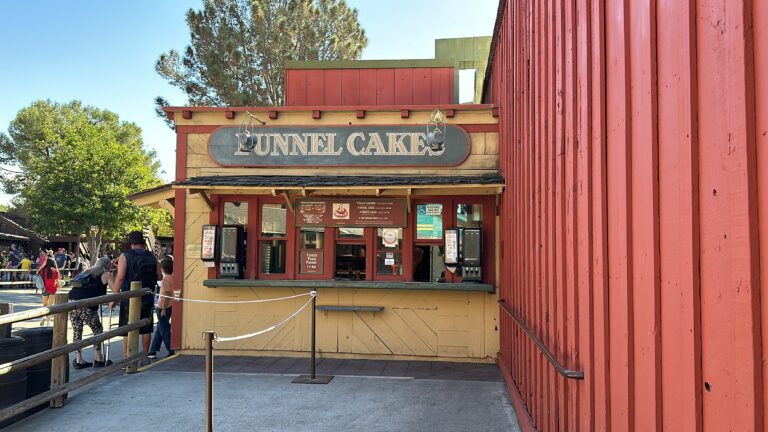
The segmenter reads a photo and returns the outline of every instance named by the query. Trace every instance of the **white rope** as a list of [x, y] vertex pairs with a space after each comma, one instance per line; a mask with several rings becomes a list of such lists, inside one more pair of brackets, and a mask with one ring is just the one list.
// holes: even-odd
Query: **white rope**
[[311, 297], [305, 304], [290, 316], [284, 320], [279, 323], [265, 329], [256, 332], [238, 336], [228, 337], [220, 337], [216, 335], [214, 337], [214, 342], [223, 342], [239, 340], [254, 337], [266, 333], [275, 329], [281, 326], [287, 322], [294, 318], [308, 306], [312, 301], [316, 295], [316, 290], [309, 293]]
[[240, 304], [257, 303], [261, 303], [284, 300], [296, 298], [311, 295], [312, 292], [304, 293], [286, 297], [265, 299], [252, 300], [242, 301], [218, 301], [212, 300], [190, 299], [181, 297], [169, 296], [161, 294], [158, 294], [159, 297], [166, 298], [173, 300], [177, 300], [189, 302], [200, 303], [227, 304]]

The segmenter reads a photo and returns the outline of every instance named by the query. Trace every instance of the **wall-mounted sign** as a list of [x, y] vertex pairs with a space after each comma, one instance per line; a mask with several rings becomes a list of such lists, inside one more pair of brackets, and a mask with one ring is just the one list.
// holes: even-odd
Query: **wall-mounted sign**
[[459, 246], [458, 237], [459, 233], [458, 229], [446, 229], [444, 232], [445, 258], [444, 265], [451, 266], [456, 266], [458, 263], [459, 254], [458, 256], [458, 244]]
[[303, 274], [323, 274], [323, 251], [307, 250], [302, 250], [300, 253], [300, 265], [301, 263], [300, 272]]
[[267, 126], [251, 128], [246, 132], [238, 127], [223, 127], [214, 131], [209, 138], [208, 149], [210, 157], [220, 165], [225, 166], [375, 166], [456, 166], [463, 162], [470, 153], [470, 137], [460, 126], [446, 125], [444, 147], [441, 151], [432, 151], [426, 141], [426, 125], [408, 126], [343, 126], [311, 127], [305, 126], [277, 127]]
[[218, 227], [215, 225], [209, 225], [203, 225], [202, 232], [201, 245], [200, 258], [205, 261], [213, 261], [216, 257], [216, 251], [217, 233]]
[[388, 228], [382, 230], [382, 242], [384, 247], [389, 248], [395, 248], [398, 246], [399, 234], [399, 230], [397, 229]]
[[356, 199], [334, 198], [296, 198], [295, 226], [307, 226], [330, 227], [338, 226], [351, 227], [406, 227], [406, 200], [399, 198], [362, 198]]

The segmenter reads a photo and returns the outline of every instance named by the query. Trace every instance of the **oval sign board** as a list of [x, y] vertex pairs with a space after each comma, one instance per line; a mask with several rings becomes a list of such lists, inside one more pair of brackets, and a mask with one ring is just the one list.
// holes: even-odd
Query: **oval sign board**
[[267, 167], [294, 166], [456, 166], [463, 162], [469, 154], [471, 145], [469, 135], [460, 127], [446, 124], [442, 151], [433, 151], [427, 143], [427, 125], [422, 125], [408, 126], [344, 126], [310, 127], [296, 126], [280, 127], [266, 126], [249, 128], [237, 127], [223, 127], [214, 131], [209, 138], [208, 149], [210, 157], [221, 166]]

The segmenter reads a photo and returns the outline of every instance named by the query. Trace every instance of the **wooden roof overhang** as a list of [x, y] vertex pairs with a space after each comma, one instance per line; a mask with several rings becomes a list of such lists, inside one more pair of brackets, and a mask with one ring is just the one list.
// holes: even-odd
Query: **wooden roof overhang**
[[498, 175], [483, 175], [481, 176], [305, 176], [222, 176], [198, 177], [172, 183], [172, 189], [186, 189], [195, 194], [199, 194], [209, 208], [213, 208], [209, 195], [214, 194], [230, 195], [243, 194], [283, 196], [291, 208], [294, 197], [321, 196], [394, 196], [410, 198], [417, 196], [462, 195], [500, 195], [504, 188], [504, 178]]

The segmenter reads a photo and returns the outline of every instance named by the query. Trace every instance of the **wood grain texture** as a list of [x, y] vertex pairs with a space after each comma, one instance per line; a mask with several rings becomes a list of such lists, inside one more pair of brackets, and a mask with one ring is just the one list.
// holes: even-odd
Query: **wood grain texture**
[[767, 91], [763, 77], [768, 69], [768, 5], [750, 0], [698, 0], [687, 2], [638, 0], [512, 0], [502, 1], [485, 101], [499, 104], [499, 168], [508, 183], [500, 204], [500, 268], [500, 296], [561, 361], [586, 373], [584, 382], [567, 381], [558, 376], [511, 321], [501, 315], [500, 363], [514, 398], [537, 430], [736, 430], [765, 430], [766, 353], [768, 300], [761, 293], [766, 283], [766, 235], [761, 228], [768, 212]]

